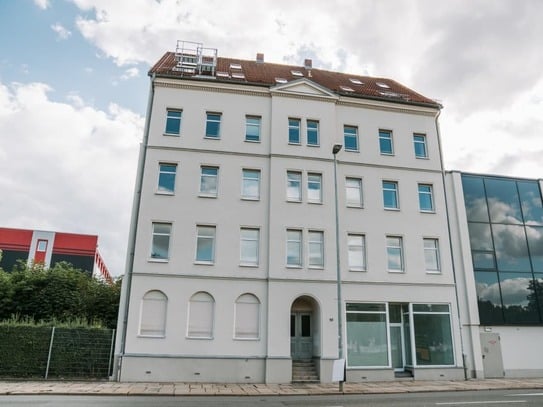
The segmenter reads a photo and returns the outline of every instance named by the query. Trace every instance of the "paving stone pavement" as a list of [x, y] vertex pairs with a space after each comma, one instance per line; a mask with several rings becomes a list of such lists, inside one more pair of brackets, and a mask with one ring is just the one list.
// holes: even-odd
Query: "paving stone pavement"
[[[117, 382], [49, 381], [7, 381], [0, 381], [0, 395], [22, 395], [45, 394], [70, 395], [154, 395], [177, 396], [192, 396], [229, 395], [233, 396], [296, 395], [310, 395], [339, 394], [339, 389], [337, 383], [331, 384], [230, 384], [208, 383], [147, 383]], [[420, 381], [408, 380], [384, 382], [345, 383], [343, 393], [348, 394], [368, 394], [391, 393], [426, 392], [501, 389], [543, 389], [543, 378], [508, 378], [506, 379], [488, 379], [482, 380], [474, 379], [462, 381]]]

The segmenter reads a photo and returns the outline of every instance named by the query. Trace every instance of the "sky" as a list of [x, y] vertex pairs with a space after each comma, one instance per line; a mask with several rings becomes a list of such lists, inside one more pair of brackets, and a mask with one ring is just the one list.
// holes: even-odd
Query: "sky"
[[177, 40], [200, 42], [206, 47], [217, 48], [219, 56], [253, 60], [258, 52], [264, 53], [266, 62], [302, 65], [305, 58], [312, 58], [314, 67], [348, 73], [391, 78], [443, 104], [440, 126], [445, 169], [450, 170], [542, 179], [543, 170], [543, 0], [297, 0], [228, 0], [0, 0], [0, 226], [98, 235], [100, 252], [114, 277], [123, 275], [139, 146], [142, 139], [149, 89], [148, 69], [167, 51], [174, 51]]

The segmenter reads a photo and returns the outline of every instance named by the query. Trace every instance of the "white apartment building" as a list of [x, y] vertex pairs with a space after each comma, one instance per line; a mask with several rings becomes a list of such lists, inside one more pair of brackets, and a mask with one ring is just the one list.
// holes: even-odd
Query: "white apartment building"
[[[390, 380], [407, 375], [419, 379], [464, 379], [463, 357], [451, 254], [438, 126], [441, 105], [392, 80], [314, 69], [309, 59], [300, 67], [266, 63], [261, 53], [252, 61], [217, 57], [216, 50], [180, 41], [175, 52], [167, 52], [150, 71], [151, 84], [147, 120], [142, 144], [117, 345], [117, 379], [124, 381], [173, 381], [287, 383], [305, 378], [299, 375], [299, 362], [304, 360], [311, 379], [332, 382], [334, 362], [344, 356], [347, 382]], [[338, 297], [338, 270], [342, 288]]]

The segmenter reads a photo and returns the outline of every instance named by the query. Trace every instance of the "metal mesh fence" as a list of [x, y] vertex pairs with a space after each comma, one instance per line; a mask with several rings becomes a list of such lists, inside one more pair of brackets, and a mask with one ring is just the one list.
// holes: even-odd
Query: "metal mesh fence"
[[115, 330], [109, 329], [85, 328], [62, 328], [15, 326], [0, 326], [0, 377], [8, 378], [40, 378], [60, 380], [65, 379], [101, 379], [108, 378], [111, 373], [115, 334]]

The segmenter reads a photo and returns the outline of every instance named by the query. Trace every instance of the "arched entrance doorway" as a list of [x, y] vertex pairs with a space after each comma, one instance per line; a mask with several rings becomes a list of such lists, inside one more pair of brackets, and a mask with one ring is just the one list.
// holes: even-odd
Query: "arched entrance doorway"
[[291, 342], [291, 356], [293, 363], [293, 381], [318, 381], [318, 373], [316, 368], [315, 359], [320, 357], [320, 313], [318, 304], [314, 299], [308, 296], [301, 296], [294, 301], [291, 307], [291, 318], [290, 322]]

